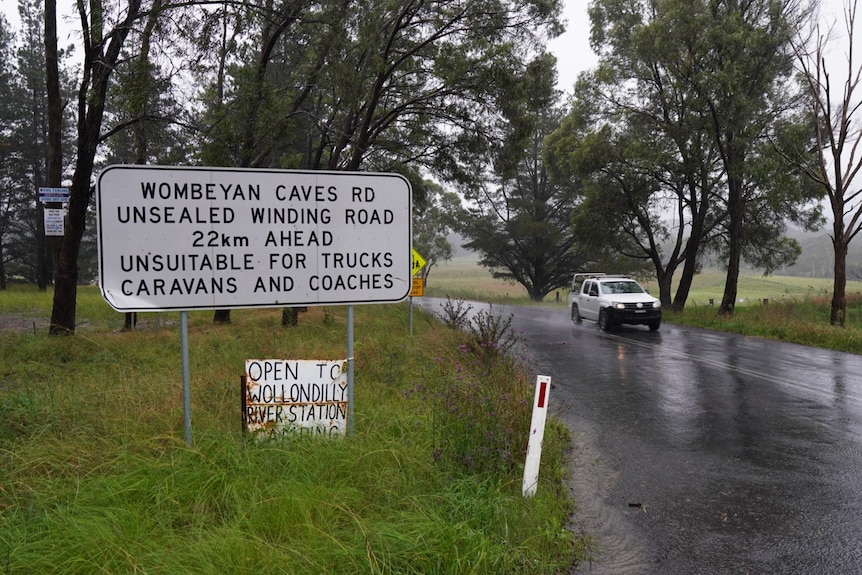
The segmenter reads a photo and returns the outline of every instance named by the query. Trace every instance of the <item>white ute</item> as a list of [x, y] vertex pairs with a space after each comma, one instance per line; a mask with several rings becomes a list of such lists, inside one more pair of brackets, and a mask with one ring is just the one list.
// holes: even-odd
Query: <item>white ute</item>
[[602, 273], [580, 273], [573, 276], [571, 290], [567, 298], [572, 320], [576, 323], [586, 320], [596, 322], [603, 331], [609, 331], [622, 324], [638, 324], [648, 326], [651, 331], [657, 331], [661, 324], [661, 305], [659, 300], [652, 296], [636, 281], [630, 277], [618, 275], [609, 275]]

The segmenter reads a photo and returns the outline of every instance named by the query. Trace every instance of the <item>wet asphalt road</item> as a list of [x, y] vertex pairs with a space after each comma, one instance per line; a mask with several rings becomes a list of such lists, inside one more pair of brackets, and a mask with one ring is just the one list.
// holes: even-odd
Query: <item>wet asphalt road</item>
[[[493, 310], [514, 316], [513, 327], [519, 331], [538, 374], [552, 376], [551, 408], [568, 423], [575, 435], [572, 488], [580, 507], [576, 520], [597, 539], [596, 559], [572, 571], [591, 574], [862, 574], [862, 356], [664, 324], [658, 333], [642, 327], [625, 327], [608, 335], [591, 323], [573, 324], [564, 309], [537, 309], [495, 306]], [[422, 307], [438, 309], [439, 301], [429, 300]]]

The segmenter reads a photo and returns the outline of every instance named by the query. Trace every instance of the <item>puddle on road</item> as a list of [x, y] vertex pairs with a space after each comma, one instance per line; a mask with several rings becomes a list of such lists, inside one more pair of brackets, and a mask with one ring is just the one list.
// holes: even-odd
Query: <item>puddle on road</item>
[[605, 496], [617, 483], [617, 473], [610, 468], [593, 444], [590, 430], [583, 431], [586, 423], [582, 421], [574, 422], [572, 417], [564, 414], [558, 414], [568, 425], [573, 434], [572, 471], [568, 484], [577, 505], [574, 522], [594, 539], [593, 558], [571, 569], [570, 575], [637, 575], [648, 572], [648, 554], [645, 546], [621, 510], [613, 507], [605, 500]]

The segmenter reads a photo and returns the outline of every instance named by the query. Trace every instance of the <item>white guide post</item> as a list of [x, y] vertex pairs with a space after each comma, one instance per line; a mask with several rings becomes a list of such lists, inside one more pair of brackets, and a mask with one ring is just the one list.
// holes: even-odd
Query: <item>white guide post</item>
[[537, 488], [538, 476], [544, 432], [547, 414], [548, 397], [551, 385], [551, 376], [538, 375], [537, 378], [530, 430], [530, 434], [524, 472], [522, 492], [524, 497], [530, 497], [534, 495]]

